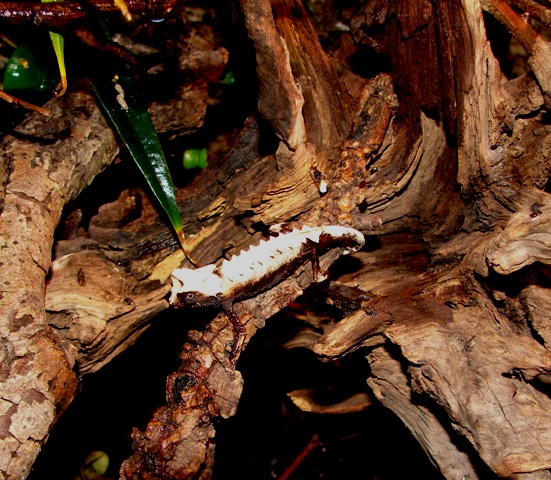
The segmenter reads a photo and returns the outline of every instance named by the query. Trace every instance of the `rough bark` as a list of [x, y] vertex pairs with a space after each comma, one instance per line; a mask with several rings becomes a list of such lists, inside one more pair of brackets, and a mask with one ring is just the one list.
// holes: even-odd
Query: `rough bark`
[[[132, 343], [147, 326], [147, 321], [169, 305], [163, 298], [169, 287], [152, 281], [156, 288], [143, 283], [120, 267], [121, 258], [107, 259], [92, 236], [79, 237], [82, 212], [78, 208], [66, 216], [60, 237], [54, 247], [54, 235], [66, 206], [118, 155], [119, 150], [115, 135], [91, 92], [77, 90], [45, 105], [51, 112], [49, 119], [37, 114], [30, 115], [12, 134], [3, 137], [0, 149], [0, 176], [2, 188], [0, 192], [0, 267], [2, 286], [0, 294], [1, 356], [1, 403], [0, 478], [25, 479], [55, 422], [72, 400], [75, 393], [79, 374], [95, 371]], [[208, 95], [209, 75], [198, 75], [200, 79], [189, 83], [168, 106], [160, 101], [152, 103], [152, 116], [160, 132], [195, 131], [203, 123]], [[123, 205], [103, 209], [90, 224], [100, 239], [108, 239], [104, 245], [107, 252], [116, 243], [111, 236], [120, 222], [124, 225], [140, 205], [141, 192], [123, 195]], [[202, 48], [192, 46], [190, 55], [181, 61], [180, 69], [190, 76], [208, 66], [210, 75], [219, 76], [228, 58], [225, 49], [212, 50]], [[125, 248], [134, 249], [134, 258], [139, 258], [145, 247], [138, 243]], [[159, 215], [154, 207], [145, 201], [148, 208], [149, 219]], [[162, 116], [168, 107], [176, 127]], [[172, 235], [165, 229], [164, 233], [165, 241]], [[59, 258], [52, 262], [53, 249]], [[149, 246], [153, 258], [156, 249]], [[141, 271], [137, 265], [132, 272]]]
[[[45, 280], [50, 268], [54, 233], [65, 205], [79, 194], [103, 168], [109, 164], [117, 153], [115, 138], [90, 95], [79, 93], [68, 96], [63, 102], [53, 102], [51, 107], [54, 112], [50, 120], [34, 114], [11, 135], [4, 138], [0, 147], [3, 176], [3, 190], [0, 219], [0, 275], [2, 283], [0, 314], [2, 353], [0, 394], [2, 435], [0, 451], [0, 472], [4, 478], [25, 478], [52, 425], [72, 399], [76, 389], [77, 379], [73, 371], [75, 352], [69, 343], [61, 341], [47, 321], [44, 302]], [[78, 109], [71, 109], [72, 105], [78, 105]]]
[[[349, 271], [332, 280], [333, 301], [343, 309], [343, 317], [297, 341], [327, 362], [361, 349], [372, 370], [367, 382], [376, 399], [399, 416], [445, 478], [476, 478], [491, 474], [506, 478], [548, 478], [551, 467], [551, 403], [541, 386], [551, 375], [549, 311], [549, 167], [551, 133], [547, 115], [551, 64], [546, 45], [518, 8], [545, 21], [543, 9], [518, 1], [371, 1], [359, 5], [349, 24], [358, 48], [344, 42], [330, 55], [324, 51], [300, 1], [240, 1], [244, 29], [254, 47], [259, 90], [258, 114], [244, 124], [232, 150], [179, 191], [191, 251], [205, 265], [257, 241], [267, 226], [279, 222], [351, 225], [367, 234], [369, 247], [354, 256]], [[159, 221], [154, 208], [137, 188], [123, 192], [116, 201], [102, 206], [84, 233], [82, 227], [58, 242], [46, 294], [44, 288], [54, 230], [64, 207], [116, 153], [113, 136], [76, 162], [75, 150], [81, 141], [104, 136], [97, 110], [80, 95], [90, 114], [61, 141], [54, 135], [68, 127], [28, 124], [2, 143], [2, 168], [6, 176], [0, 224], [2, 235], [2, 306], [4, 354], [2, 393], [4, 434], [0, 469], [7, 478], [23, 478], [54, 420], [71, 398], [76, 378], [70, 369], [75, 361], [79, 373], [94, 372], [134, 341], [157, 313], [166, 308], [170, 271], [186, 262], [168, 228]], [[133, 431], [135, 454], [120, 468], [123, 478], [210, 478], [214, 459], [215, 421], [235, 414], [243, 380], [228, 360], [235, 333], [222, 313], [200, 331], [191, 331], [181, 354], [182, 365], [166, 382], [167, 405], [157, 410], [144, 432]], [[246, 327], [248, 340], [265, 321], [300, 296], [313, 281], [307, 264], [275, 288], [234, 306]], [[527, 49], [534, 74], [507, 80], [491, 48], [483, 9], [508, 28]], [[364, 80], [352, 73], [340, 58], [368, 47], [391, 58], [391, 70]], [[264, 121], [278, 138], [272, 154], [263, 153]], [[369, 408], [371, 402], [360, 396], [329, 411]], [[211, 56], [215, 70], [225, 63], [223, 50]], [[334, 249], [321, 260], [327, 268], [341, 253]], [[306, 395], [296, 396], [305, 408], [316, 409]], [[30, 429], [21, 422], [28, 414], [38, 422]], [[54, 161], [64, 150], [72, 161], [62, 164]], [[30, 136], [45, 137], [51, 142], [33, 143]], [[178, 132], [178, 125], [167, 122], [168, 132]]]
[[[548, 398], [531, 385], [531, 380], [549, 371], [549, 353], [520, 327], [495, 302], [504, 298], [494, 291], [491, 266], [506, 266], [501, 254], [520, 266], [545, 259], [544, 239], [538, 241], [540, 247], [531, 255], [530, 246], [508, 245], [508, 239], [519, 233], [527, 242], [545, 211], [540, 196], [549, 171], [542, 164], [547, 155], [547, 128], [538, 113], [544, 98], [529, 78], [506, 83], [486, 37], [481, 8], [471, 4], [460, 6], [443, 2], [438, 5], [439, 24], [430, 18], [436, 14], [430, 4], [413, 12], [400, 9], [388, 13], [389, 35], [396, 43], [390, 54], [403, 66], [396, 79], [401, 94], [418, 102], [400, 107], [385, 76], [375, 79], [364, 88], [350, 139], [344, 144], [341, 162], [330, 184], [331, 192], [300, 217], [304, 223], [337, 221], [381, 234], [404, 231], [418, 232], [429, 246], [432, 269], [419, 271], [409, 257], [410, 268], [398, 272], [388, 258], [397, 258], [385, 249], [358, 255], [368, 267], [342, 280], [374, 295], [365, 310], [344, 319], [311, 346], [321, 356], [334, 357], [362, 347], [381, 345], [369, 358], [375, 376], [368, 381], [383, 403], [400, 415], [446, 478], [476, 478], [479, 474], [474, 466], [481, 460], [499, 477], [540, 476], [549, 468], [547, 439]], [[437, 48], [440, 60], [434, 72], [411, 70], [411, 59], [429, 41], [436, 46], [438, 34], [447, 40]], [[516, 234], [481, 233], [507, 219], [514, 208], [520, 221], [531, 217], [530, 230], [507, 227]], [[407, 371], [414, 392], [432, 400], [420, 405], [405, 384], [402, 369], [384, 367], [384, 361], [389, 365], [410, 365]], [[421, 112], [436, 108], [446, 120], [447, 130]], [[527, 159], [520, 174], [514, 167], [514, 157], [529, 151], [536, 155]], [[446, 135], [457, 131], [458, 146], [455, 154]], [[392, 28], [397, 29], [412, 42], [402, 42]], [[474, 449], [467, 449], [456, 435], [466, 438]], [[527, 129], [540, 132], [534, 139], [524, 134]], [[462, 188], [460, 197], [451, 178], [457, 179]], [[394, 15], [414, 23], [396, 24]], [[428, 87], [433, 96], [421, 95]], [[445, 96], [437, 89], [447, 87]], [[370, 23], [363, 17], [363, 28]], [[456, 29], [452, 39], [450, 25]]]

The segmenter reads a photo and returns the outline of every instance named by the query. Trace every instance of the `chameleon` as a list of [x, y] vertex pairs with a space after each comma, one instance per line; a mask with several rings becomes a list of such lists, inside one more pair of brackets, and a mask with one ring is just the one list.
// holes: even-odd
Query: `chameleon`
[[321, 282], [327, 278], [327, 274], [320, 271], [319, 255], [333, 248], [339, 247], [344, 248], [343, 254], [358, 251], [364, 244], [365, 240], [363, 235], [355, 229], [341, 226], [322, 226], [316, 227], [304, 226], [290, 230], [283, 224], [270, 228], [276, 236], [272, 236], [218, 264], [210, 264], [197, 269], [177, 268], [172, 273], [172, 288], [169, 302], [176, 307], [184, 307], [219, 306], [225, 311], [236, 333], [236, 339], [233, 346], [230, 359], [234, 364], [244, 339], [245, 328], [233, 310], [234, 303], [257, 295], [272, 288], [293, 274], [301, 265], [310, 260], [312, 265], [314, 281]]

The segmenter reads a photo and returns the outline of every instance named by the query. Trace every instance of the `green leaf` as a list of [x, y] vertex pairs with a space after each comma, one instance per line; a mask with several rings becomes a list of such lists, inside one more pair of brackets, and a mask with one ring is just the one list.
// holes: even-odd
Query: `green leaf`
[[192, 169], [198, 167], [204, 170], [207, 166], [207, 152], [206, 147], [202, 149], [189, 149], [184, 152], [183, 159], [183, 165], [185, 169]]
[[232, 86], [235, 85], [235, 76], [233, 72], [233, 71], [230, 70], [220, 81], [221, 84], [228, 85]]
[[64, 59], [64, 37], [59, 34], [54, 32], [50, 32], [50, 35], [58, 63], [61, 81], [61, 89], [56, 93], [59, 95], [63, 95], [67, 88], [68, 83]]
[[4, 74], [4, 90], [10, 92], [24, 90], [31, 90], [43, 92], [52, 88], [55, 84], [55, 80], [50, 77], [46, 68], [42, 67], [34, 55], [24, 43], [16, 48], [11, 56], [8, 60]]
[[101, 77], [101, 72], [91, 79], [93, 88], [135, 161], [142, 172], [156, 197], [168, 216], [188, 257], [193, 262], [186, 249], [182, 223], [177, 205], [173, 182], [160, 144], [154, 127], [148, 112], [135, 87], [130, 77], [125, 75], [110, 77], [106, 75]]
[[[61, 90], [55, 93], [59, 95], [63, 95], [67, 88], [67, 77], [64, 58], [64, 37], [57, 33], [49, 31], [50, 36], [54, 49], [58, 63], [61, 81]], [[44, 3], [57, 2], [61, 2], [64, 0], [40, 0]]]
[[92, 451], [85, 459], [81, 471], [81, 476], [82, 480], [93, 480], [103, 476], [107, 470], [109, 463], [109, 457], [105, 452], [101, 451]]

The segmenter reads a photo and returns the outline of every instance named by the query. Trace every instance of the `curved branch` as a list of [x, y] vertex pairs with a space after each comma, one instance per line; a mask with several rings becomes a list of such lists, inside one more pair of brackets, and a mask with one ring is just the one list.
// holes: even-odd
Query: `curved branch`
[[[0, 423], [5, 426], [0, 443], [0, 471], [3, 477], [11, 479], [25, 478], [52, 425], [71, 400], [76, 388], [76, 377], [72, 370], [74, 359], [71, 347], [60, 340], [47, 324], [44, 301], [45, 278], [49, 270], [55, 229], [59, 221], [64, 206], [89, 184], [98, 173], [113, 160], [118, 151], [115, 139], [90, 95], [82, 92], [77, 92], [50, 103], [48, 107], [54, 114], [47, 120], [34, 113], [12, 135], [4, 138], [0, 146], [0, 164], [6, 174], [0, 216], [0, 328], [1, 344]], [[70, 132], [65, 141], [56, 140]]]

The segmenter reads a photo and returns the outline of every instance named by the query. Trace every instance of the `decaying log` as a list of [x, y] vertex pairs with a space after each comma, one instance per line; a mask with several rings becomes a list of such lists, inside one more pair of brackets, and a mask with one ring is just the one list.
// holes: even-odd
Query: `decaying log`
[[[433, 227], [430, 233], [443, 235], [457, 229], [461, 203], [448, 180], [450, 171], [444, 168], [436, 173], [439, 163], [444, 162], [455, 173], [446, 145], [443, 130], [433, 121], [422, 115], [409, 128], [397, 128], [391, 121], [393, 113], [399, 108], [389, 77], [382, 75], [367, 83], [359, 103], [353, 132], [345, 148], [339, 168], [331, 175], [330, 190], [324, 198], [301, 216], [303, 223], [330, 223], [335, 222], [354, 225], [366, 231], [392, 232], [407, 228], [421, 230]], [[197, 434], [194, 427], [176, 434], [170, 429], [163, 432], [156, 417], [143, 435], [135, 433], [136, 454], [124, 465], [122, 472], [126, 478], [139, 478], [150, 475], [174, 475], [174, 464], [195, 464], [196, 472], [203, 472], [208, 464], [207, 450], [201, 450], [204, 459], [198, 466], [182, 452], [187, 438], [210, 437], [212, 433]], [[186, 350], [184, 364], [179, 375], [185, 374], [187, 381], [176, 382], [180, 386], [185, 383], [185, 389], [174, 400], [173, 381], [168, 381], [167, 388], [168, 406], [157, 415], [164, 417], [170, 412], [169, 419], [183, 409], [203, 405], [204, 416], [200, 417], [204, 429], [210, 430], [209, 416], [218, 415], [218, 408], [213, 408], [211, 402], [218, 406], [215, 393], [210, 394], [208, 403], [204, 403], [204, 389], [196, 387], [205, 384], [204, 373], [213, 370], [211, 354], [205, 362], [197, 363], [191, 368], [189, 364], [197, 355], [189, 356]], [[455, 213], [445, 218], [438, 210], [441, 205], [432, 191], [427, 195], [424, 185], [430, 177], [434, 189], [440, 189], [450, 197], [450, 202], [445, 205]], [[264, 319], [268, 303], [260, 296], [254, 300], [260, 310], [251, 318]], [[217, 391], [233, 391], [233, 377], [225, 374], [226, 388], [217, 382]], [[305, 162], [298, 148], [288, 158], [291, 165]], [[245, 320], [251, 316], [252, 306], [242, 310], [244, 303], [236, 307], [239, 316]], [[148, 464], [148, 454], [152, 451], [158, 452], [156, 464]], [[261, 214], [253, 218], [268, 223], [275, 219]], [[280, 165], [281, 148], [288, 148], [282, 143], [276, 155], [276, 164]], [[417, 207], [426, 203], [435, 207], [420, 212]], [[366, 180], [366, 163], [373, 178], [372, 183]], [[274, 293], [285, 288], [285, 282], [273, 290]], [[420, 222], [418, 217], [426, 213], [428, 218]], [[292, 296], [277, 306], [280, 308], [291, 300]], [[164, 451], [168, 441], [174, 447]], [[370, 166], [369, 157], [375, 157], [376, 161]], [[234, 204], [245, 209], [244, 201]], [[287, 107], [294, 109], [296, 104], [288, 102]], [[360, 339], [373, 332], [369, 328]], [[186, 471], [185, 476], [192, 477], [195, 473]], [[281, 61], [287, 61], [284, 50], [282, 55]], [[295, 211], [286, 210], [287, 217]], [[384, 211], [382, 220], [377, 214]], [[418, 135], [407, 136], [410, 131]], [[198, 342], [200, 337], [195, 337], [193, 341]]]
[[55, 261], [52, 267], [52, 278], [48, 285], [45, 308], [49, 314], [49, 323], [59, 331], [59, 336], [76, 347], [76, 359], [81, 374], [92, 372], [109, 362], [111, 358], [132, 344], [148, 325], [148, 321], [167, 307], [168, 303], [164, 297], [168, 291], [167, 286], [154, 285], [158, 288], [137, 290], [137, 279], [125, 273], [123, 268], [104, 258], [101, 254], [82, 251], [66, 255]]
[[[551, 88], [551, 70], [548, 59], [551, 52], [549, 44], [541, 37], [524, 17], [512, 9], [505, 1], [500, 0], [482, 1], [483, 8], [489, 12], [512, 32], [522, 46], [530, 56], [528, 61], [541, 87], [548, 108], [551, 104], [550, 90]], [[547, 20], [546, 16], [542, 14], [542, 9], [537, 9], [541, 12], [537, 19], [543, 20]], [[528, 12], [535, 13], [534, 9], [529, 9]]]
[[[301, 3], [295, 0], [240, 1], [243, 28], [254, 46], [259, 87], [258, 114], [245, 122], [230, 153], [213, 161], [178, 192], [190, 248], [202, 264], [212, 263], [259, 240], [273, 223], [352, 225], [366, 234], [368, 247], [356, 255], [330, 286], [349, 293], [333, 303], [343, 311], [342, 320], [323, 325], [297, 343], [327, 362], [361, 350], [372, 371], [367, 381], [376, 400], [399, 416], [445, 478], [549, 478], [551, 463], [551, 401], [541, 386], [551, 378], [549, 211], [551, 128], [548, 119], [551, 62], [544, 40], [522, 15], [525, 1], [371, 1], [360, 4], [351, 20], [351, 33], [360, 48], [374, 48], [391, 59], [392, 69], [368, 79], [359, 78], [341, 61], [325, 53]], [[116, 145], [93, 103], [82, 93], [74, 97], [86, 107], [78, 124], [28, 121], [14, 136], [3, 139], [1, 168], [5, 178], [0, 216], [3, 338], [2, 426], [0, 470], [6, 478], [24, 478], [52, 423], [72, 397], [76, 381], [72, 363], [80, 374], [94, 372], [135, 340], [156, 314], [168, 307], [169, 273], [187, 261], [145, 194], [136, 188], [123, 191], [116, 200], [101, 206], [86, 226], [79, 224], [79, 210], [68, 216], [65, 227], [72, 232], [58, 241], [50, 270], [53, 231], [63, 208], [116, 155]], [[157, 409], [144, 432], [133, 431], [134, 453], [121, 467], [122, 478], [209, 478], [213, 469], [215, 422], [235, 414], [244, 381], [228, 360], [235, 333], [222, 312], [202, 328], [191, 331], [181, 354], [181, 367], [166, 380], [167, 405]], [[247, 342], [269, 318], [300, 296], [313, 282], [308, 263], [274, 288], [235, 305], [235, 311], [247, 328]], [[482, 9], [510, 29], [530, 55], [534, 74], [507, 80], [492, 50]], [[213, 82], [227, 61], [226, 52], [212, 44], [206, 52], [195, 51], [197, 64], [210, 63]], [[203, 109], [185, 124], [161, 118], [167, 107], [152, 105], [165, 132], [172, 134], [202, 124]], [[318, 408], [303, 391], [294, 397], [320, 413], [369, 407], [363, 395], [335, 408]], [[196, 81], [201, 95], [180, 89], [181, 101], [205, 107], [207, 82]], [[272, 152], [262, 148], [267, 125], [276, 138]], [[529, 14], [545, 19], [546, 7], [528, 5]], [[321, 258], [327, 268], [341, 252], [337, 248]], [[91, 143], [81, 157], [74, 153], [83, 140]], [[29, 416], [37, 420], [30, 428], [22, 421]], [[61, 164], [55, 160], [63, 154], [72, 161]], [[193, 70], [193, 57], [181, 61]]]
[[337, 75], [337, 65], [326, 56], [301, 3], [294, 1], [265, 1], [259, 2], [245, 1], [241, 2], [248, 34], [253, 42], [256, 53], [256, 67], [260, 85], [259, 112], [270, 124], [281, 141], [275, 156], [278, 168], [278, 175], [263, 192], [260, 198], [240, 198], [238, 206], [244, 210], [251, 210], [256, 213], [254, 220], [270, 224], [284, 221], [309, 209], [319, 197], [319, 192], [325, 193], [327, 180], [332, 177], [331, 163], [337, 160], [334, 146], [340, 144], [342, 137], [348, 133], [351, 113], [350, 102], [345, 84]]
[[[499, 323], [499, 317], [489, 304], [479, 306], [459, 308], [449, 325], [443, 327], [441, 319], [431, 325], [420, 321], [414, 328], [393, 326], [386, 332], [390, 340], [400, 345], [401, 351], [411, 364], [410, 373], [414, 391], [428, 393], [448, 415], [454, 427], [473, 444], [480, 456], [494, 472], [503, 477], [510, 477], [515, 474], [535, 472], [548, 469], [550, 464], [549, 425], [549, 415], [550, 399], [528, 383], [538, 374], [549, 371], [551, 358], [546, 350], [532, 339], [513, 334], [507, 325]], [[445, 344], [448, 355], [443, 356], [439, 353]], [[455, 380], [452, 386], [449, 382], [450, 377]]]
[[487, 263], [498, 273], [502, 275], [509, 275], [537, 262], [544, 264], [551, 264], [548, 224], [549, 226], [549, 204], [551, 200], [548, 195], [542, 192], [535, 191], [531, 200], [533, 202], [523, 208], [519, 208], [509, 219], [503, 231], [489, 243], [486, 253]]
[[[500, 244], [495, 235], [476, 232], [481, 227], [504, 224], [512, 209], [519, 210], [537, 195], [531, 190], [518, 191], [509, 181], [543, 188], [548, 171], [540, 159], [545, 158], [546, 129], [537, 113], [543, 103], [536, 84], [528, 80], [506, 83], [500, 73], [485, 36], [480, 9], [461, 23], [470, 32], [461, 35], [474, 41], [459, 57], [454, 49], [446, 68], [468, 67], [460, 79], [471, 88], [455, 93], [461, 143], [458, 165], [443, 126], [421, 113], [422, 105], [404, 122], [388, 76], [380, 76], [368, 83], [359, 101], [351, 136], [344, 146], [340, 166], [330, 178], [330, 192], [300, 217], [302, 222], [350, 223], [366, 232], [382, 234], [405, 231], [417, 232], [432, 247], [429, 252], [417, 247], [419, 262], [414, 264], [406, 253], [414, 242], [408, 237], [389, 238], [403, 244], [391, 252], [383, 245], [373, 252], [358, 255], [365, 267], [340, 280], [373, 295], [365, 310], [351, 314], [324, 335], [311, 348], [328, 359], [358, 349], [379, 345], [369, 358], [375, 375], [369, 382], [383, 403], [400, 415], [446, 478], [476, 478], [477, 455], [496, 473], [503, 476], [537, 475], [548, 467], [545, 432], [534, 425], [547, 422], [546, 398], [530, 385], [531, 379], [549, 372], [548, 353], [526, 334], [530, 330], [508, 326], [508, 318], [493, 305], [498, 292], [488, 298], [484, 279], [492, 275], [490, 267], [498, 264], [487, 245]], [[159, 411], [144, 434], [134, 433], [136, 452], [122, 470], [129, 479], [143, 475], [146, 452], [156, 452], [156, 469], [174, 474], [178, 469], [190, 478], [197, 474], [208, 476], [212, 463], [211, 443], [201, 443], [212, 437], [211, 418], [232, 414], [239, 396], [240, 377], [224, 366], [232, 333], [222, 315], [202, 334], [193, 334], [193, 343], [184, 349], [182, 369], [167, 381], [168, 406]], [[235, 307], [243, 319], [266, 319], [266, 304], [277, 310], [298, 293], [295, 286], [289, 291], [284, 283], [269, 294], [282, 299], [280, 303], [260, 297]], [[229, 204], [242, 209], [250, 208], [232, 187], [211, 201], [201, 215], [219, 228], [227, 223]], [[188, 427], [168, 435], [175, 448], [159, 451], [165, 426], [189, 409]], [[523, 152], [537, 152], [532, 167], [513, 177], [513, 159], [518, 157], [520, 144]], [[522, 306], [543, 323], [542, 311], [529, 310], [531, 296], [525, 294]], [[216, 244], [216, 237], [208, 242], [198, 234], [193, 245], [198, 249]], [[282, 160], [277, 155], [261, 165], [266, 173]], [[486, 356], [491, 347], [510, 353], [492, 360]], [[407, 390], [401, 367], [405, 364], [414, 392]], [[441, 267], [426, 272], [430, 253]], [[479, 51], [485, 62], [468, 58], [469, 51]], [[250, 192], [265, 191], [266, 183], [256, 182]], [[509, 137], [499, 133], [504, 123], [515, 133]], [[461, 198], [450, 178], [457, 178], [463, 189]], [[542, 132], [530, 140], [521, 132], [529, 130]], [[496, 144], [501, 147], [502, 162], [494, 161]], [[403, 257], [408, 258], [408, 268], [395, 268]], [[256, 207], [257, 219], [273, 220]], [[249, 336], [259, 326], [248, 321]], [[515, 434], [522, 436], [522, 446], [513, 442]], [[457, 438], [464, 437], [472, 444], [472, 450]], [[454, 356], [441, 355], [454, 345]], [[530, 454], [537, 444], [541, 450], [536, 456]], [[395, 367], [383, 369], [383, 359]], [[290, 154], [291, 165], [301, 157]], [[461, 223], [470, 236], [458, 230]], [[256, 305], [264, 311], [253, 314]], [[477, 343], [478, 333], [485, 339]], [[264, 198], [256, 196], [259, 206]]]

